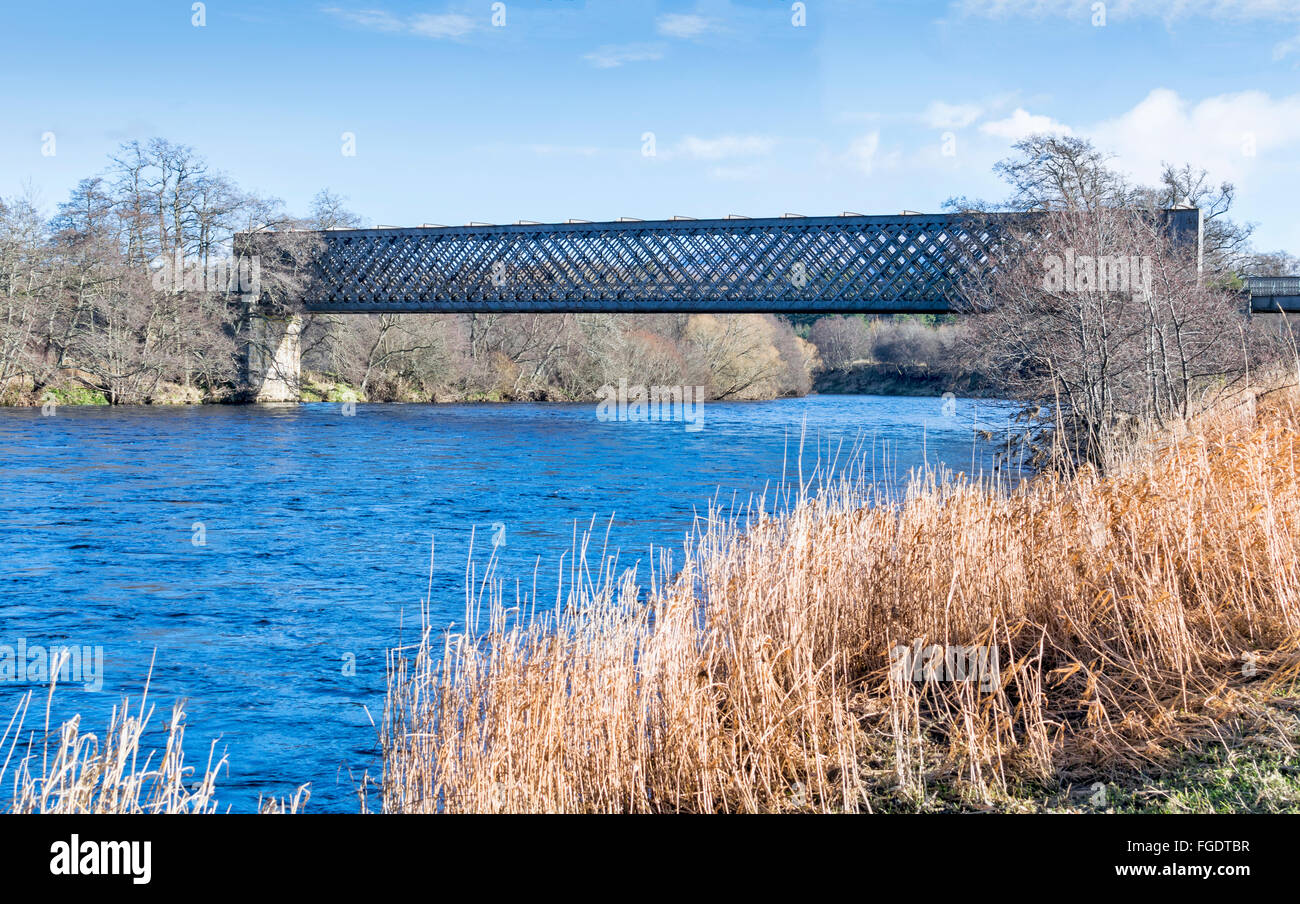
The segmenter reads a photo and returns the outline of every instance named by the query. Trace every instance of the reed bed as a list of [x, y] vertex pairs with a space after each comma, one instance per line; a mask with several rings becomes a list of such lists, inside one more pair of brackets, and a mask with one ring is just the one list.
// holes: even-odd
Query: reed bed
[[[0, 736], [0, 788], [8, 787], [7, 800], [0, 796], [0, 812], [57, 814], [126, 813], [206, 814], [219, 812], [216, 790], [218, 776], [229, 760], [225, 754], [216, 758], [216, 741], [212, 742], [202, 773], [186, 763], [183, 747], [186, 717], [183, 700], [173, 703], [162, 752], [145, 750], [145, 739], [156, 710], [149, 700], [149, 680], [135, 708], [127, 698], [112, 710], [103, 742], [95, 733], [81, 731], [81, 715], [76, 714], [51, 730], [51, 709], [63, 662], [60, 658], [53, 669], [41, 730], [29, 732], [23, 745], [24, 728], [31, 710], [32, 693], [25, 694]], [[295, 814], [304, 812], [310, 797], [310, 784], [303, 784], [287, 797], [259, 796], [258, 811], [263, 814]], [[12, 783], [6, 779], [12, 767]]]
[[[465, 621], [447, 630], [426, 623], [419, 642], [390, 652], [379, 806], [387, 812], [705, 812], [848, 811], [924, 807], [938, 795], [958, 806], [988, 807], [1026, 786], [1041, 787], [1106, 770], [1148, 769], [1192, 744], [1235, 734], [1285, 746], [1279, 695], [1300, 677], [1300, 490], [1296, 469], [1300, 438], [1291, 396], [1278, 393], [1226, 408], [1186, 426], [1112, 475], [1039, 476], [1012, 489], [954, 474], [919, 473], [897, 499], [879, 493], [865, 456], [849, 466], [824, 471], [736, 512], [711, 511], [685, 545], [679, 570], [660, 558], [645, 575], [604, 555], [589, 569], [584, 541], [564, 569], [555, 599], [514, 598], [491, 573], [467, 582]], [[899, 669], [896, 649], [996, 649], [990, 681], [956, 680], [941, 669]]]
[[173, 704], [163, 751], [143, 751], [142, 744], [155, 711], [148, 699], [148, 683], [134, 711], [127, 699], [113, 709], [102, 743], [96, 734], [81, 731], [81, 715], [75, 715], [50, 732], [50, 709], [56, 689], [60, 660], [50, 684], [39, 746], [36, 731], [28, 734], [25, 747], [19, 747], [32, 699], [30, 692], [24, 696], [0, 738], [0, 786], [4, 785], [11, 765], [14, 771], [7, 807], [9, 813], [82, 814], [87, 813], [216, 813], [216, 776], [227, 761], [224, 755], [214, 761], [215, 741], [201, 776], [196, 779], [194, 767], [186, 765], [183, 748], [185, 714], [182, 702]]

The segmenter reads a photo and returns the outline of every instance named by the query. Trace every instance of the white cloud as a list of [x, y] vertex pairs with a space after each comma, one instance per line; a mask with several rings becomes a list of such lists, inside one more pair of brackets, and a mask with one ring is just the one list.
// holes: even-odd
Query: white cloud
[[1112, 165], [1139, 183], [1150, 184], [1157, 182], [1166, 163], [1205, 169], [1215, 181], [1231, 181], [1241, 189], [1241, 197], [1267, 190], [1264, 186], [1300, 169], [1300, 93], [1277, 97], [1258, 91], [1221, 94], [1195, 101], [1184, 98], [1175, 91], [1161, 88], [1152, 91], [1132, 108], [1098, 122], [1067, 124], [1018, 108], [1008, 118], [982, 124], [979, 132], [997, 141], [985, 140], [976, 153], [1005, 157], [1007, 145], [1038, 131], [1088, 138], [1101, 152], [1113, 155]]
[[1279, 43], [1274, 47], [1273, 54], [1274, 61], [1280, 61], [1290, 55], [1296, 53], [1300, 53], [1300, 33], [1295, 36]]
[[1004, 119], [986, 123], [980, 127], [980, 131], [986, 134], [1005, 139], [1013, 143], [1033, 134], [1046, 133], [1061, 135], [1072, 135], [1070, 127], [1056, 121], [1049, 116], [1032, 114], [1022, 108], [1017, 108], [1010, 116]]
[[665, 55], [662, 45], [652, 44], [626, 44], [624, 45], [604, 45], [582, 57], [598, 68], [615, 68], [627, 63], [660, 60]]
[[390, 33], [408, 33], [427, 38], [440, 39], [464, 37], [476, 28], [476, 23], [468, 16], [453, 13], [437, 14], [422, 14], [406, 19], [382, 9], [347, 10], [335, 7], [329, 7], [322, 10], [327, 14], [364, 29]]
[[685, 39], [695, 38], [714, 27], [712, 21], [705, 17], [699, 15], [685, 14], [669, 14], [659, 17], [656, 21], [656, 28], [659, 33], [669, 37]]
[[1282, 157], [1294, 163], [1300, 139], [1300, 94], [1275, 99], [1263, 92], [1252, 91], [1214, 96], [1193, 104], [1169, 89], [1157, 89], [1126, 113], [1093, 126], [1087, 133], [1101, 149], [1116, 153], [1118, 164], [1140, 180], [1150, 182], [1157, 178], [1164, 162], [1179, 163], [1186, 161], [1208, 170], [1215, 179], [1241, 182], [1256, 161], [1276, 160]]
[[412, 19], [410, 27], [412, 32], [422, 36], [436, 38], [448, 38], [461, 37], [474, 29], [476, 23], [467, 16], [459, 14], [422, 14]]
[[936, 101], [931, 103], [921, 115], [922, 121], [931, 128], [938, 129], [960, 129], [970, 125], [983, 113], [983, 108], [976, 104], [950, 104], [940, 101]]
[[[1105, 4], [1107, 19], [1147, 17], [1168, 20], [1192, 17], [1223, 19], [1286, 21], [1300, 20], [1300, 5], [1293, 0], [1110, 0]], [[1045, 16], [1092, 17], [1094, 0], [955, 0], [953, 7], [962, 14], [994, 18], [1014, 16]]]
[[353, 11], [345, 10], [334, 7], [326, 7], [323, 12], [364, 28], [381, 31], [394, 32], [402, 31], [405, 26], [401, 19], [384, 10], [369, 9]]
[[727, 135], [707, 139], [691, 136], [686, 137], [675, 149], [676, 153], [698, 160], [720, 160], [730, 158], [763, 155], [769, 153], [775, 144], [773, 139], [755, 135]]

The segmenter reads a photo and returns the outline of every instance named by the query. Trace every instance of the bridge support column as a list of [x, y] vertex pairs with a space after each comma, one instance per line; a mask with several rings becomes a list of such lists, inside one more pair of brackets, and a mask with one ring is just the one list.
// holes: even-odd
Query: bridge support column
[[247, 343], [245, 347], [242, 378], [244, 395], [250, 401], [260, 403], [298, 402], [300, 398], [300, 343], [303, 319], [300, 315], [272, 317], [251, 313]]

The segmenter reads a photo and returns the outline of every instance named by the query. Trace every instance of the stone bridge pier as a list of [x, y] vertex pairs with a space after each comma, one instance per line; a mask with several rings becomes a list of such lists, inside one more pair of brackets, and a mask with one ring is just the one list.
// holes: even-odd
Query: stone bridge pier
[[241, 381], [241, 394], [249, 401], [259, 403], [297, 403], [300, 399], [300, 358], [303, 317], [296, 314], [272, 316], [250, 311], [247, 338], [243, 354]]

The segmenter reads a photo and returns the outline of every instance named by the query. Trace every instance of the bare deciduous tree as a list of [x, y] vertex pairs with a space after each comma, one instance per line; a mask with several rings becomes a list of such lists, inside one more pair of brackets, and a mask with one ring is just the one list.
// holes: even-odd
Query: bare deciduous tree
[[1031, 235], [1020, 235], [1015, 254], [1001, 259], [986, 277], [967, 281], [970, 310], [967, 355], [985, 373], [994, 374], [1010, 396], [1053, 411], [1050, 434], [1074, 461], [1086, 461], [1104, 469], [1114, 465], [1144, 425], [1162, 426], [1195, 415], [1242, 382], [1268, 354], [1244, 315], [1240, 296], [1208, 286], [1197, 272], [1194, 250], [1172, 242], [1159, 211], [1124, 208], [1045, 212]]
[[810, 327], [808, 338], [816, 346], [824, 366], [831, 368], [845, 367], [868, 356], [871, 349], [868, 323], [861, 317], [829, 316], [820, 318]]

